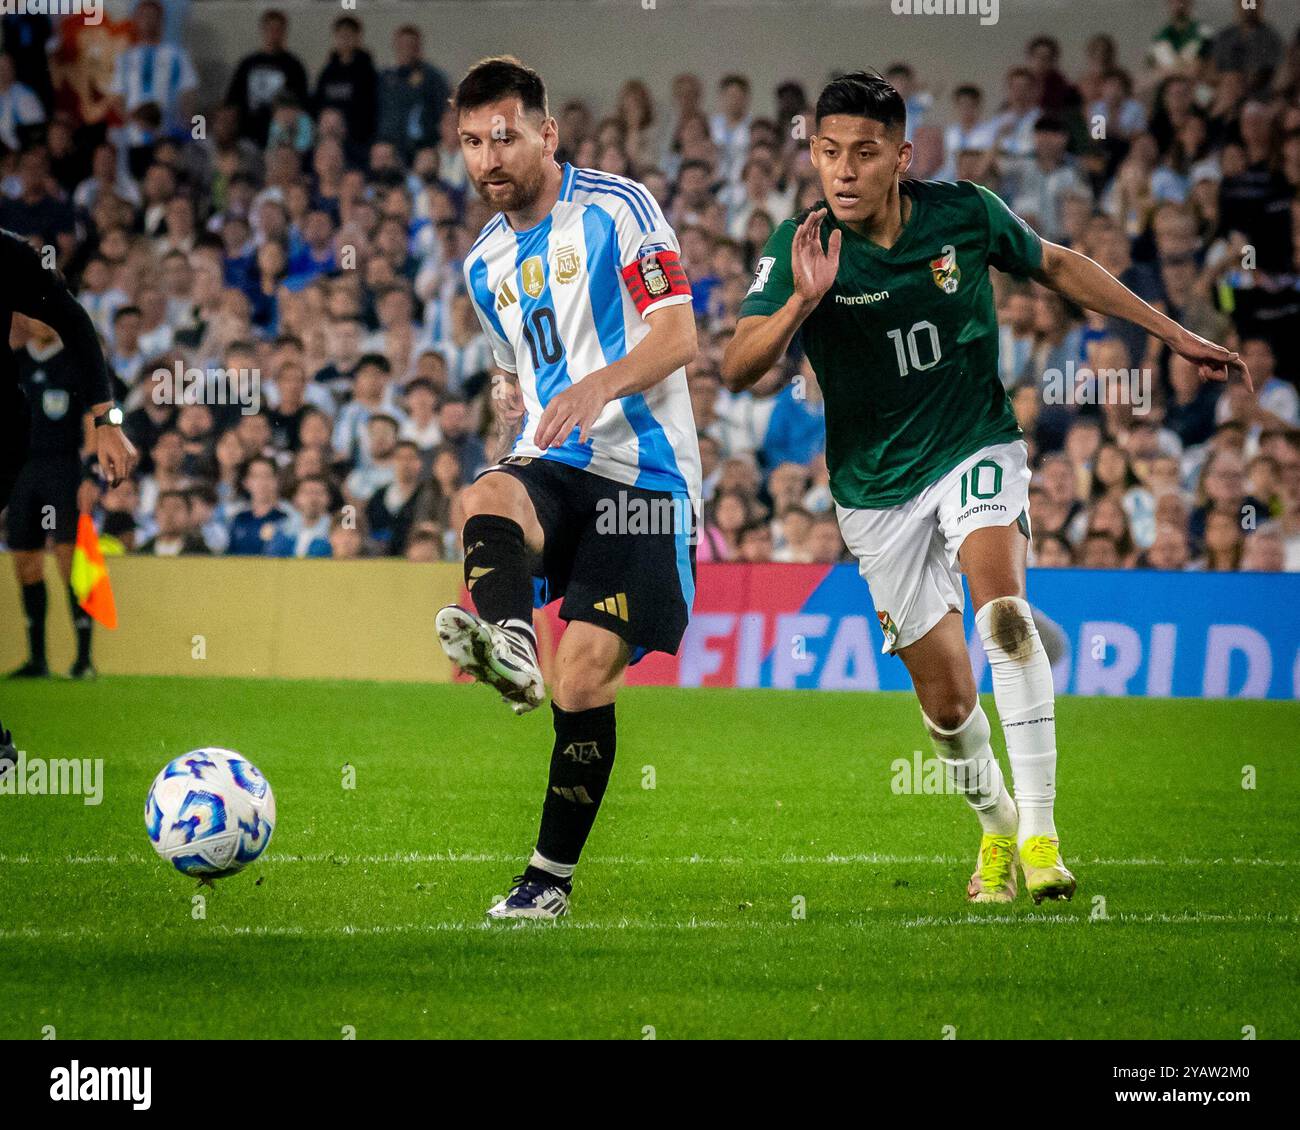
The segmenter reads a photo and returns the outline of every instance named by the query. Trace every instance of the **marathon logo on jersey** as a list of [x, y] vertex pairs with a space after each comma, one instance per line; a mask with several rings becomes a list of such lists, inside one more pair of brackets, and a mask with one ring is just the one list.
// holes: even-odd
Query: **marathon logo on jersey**
[[961, 277], [961, 272], [956, 262], [956, 251], [954, 245], [944, 245], [939, 257], [931, 261], [929, 265], [935, 284], [947, 294], [952, 294], [957, 291]]
[[691, 289], [683, 266], [676, 251], [666, 248], [656, 248], [649, 249], [634, 262], [623, 268], [622, 274], [636, 308], [643, 313], [652, 304], [668, 297], [691, 295]]

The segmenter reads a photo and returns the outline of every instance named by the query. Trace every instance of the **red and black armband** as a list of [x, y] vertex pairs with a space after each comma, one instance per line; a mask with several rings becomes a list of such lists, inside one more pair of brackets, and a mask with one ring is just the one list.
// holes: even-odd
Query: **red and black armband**
[[692, 293], [685, 269], [676, 251], [666, 249], [645, 254], [622, 269], [622, 275], [638, 312], [643, 314], [649, 307], [666, 298], [677, 296], [688, 296]]

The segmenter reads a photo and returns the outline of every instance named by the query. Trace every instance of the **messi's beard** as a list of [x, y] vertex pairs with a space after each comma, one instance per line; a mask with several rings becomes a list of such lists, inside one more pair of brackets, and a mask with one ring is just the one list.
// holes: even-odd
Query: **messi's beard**
[[509, 191], [503, 196], [493, 196], [483, 182], [475, 181], [476, 190], [485, 203], [504, 212], [517, 212], [527, 210], [537, 200], [543, 189], [545, 181], [545, 167], [543, 163], [539, 163], [538, 167], [525, 177], [511, 176]]

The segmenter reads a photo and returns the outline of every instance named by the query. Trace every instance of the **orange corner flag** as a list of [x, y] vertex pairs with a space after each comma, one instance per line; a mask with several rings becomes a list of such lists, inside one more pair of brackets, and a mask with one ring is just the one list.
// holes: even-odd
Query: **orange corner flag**
[[108, 574], [91, 516], [82, 512], [79, 520], [72, 564], [70, 582], [80, 605], [90, 616], [106, 628], [113, 629], [117, 628], [117, 614]]

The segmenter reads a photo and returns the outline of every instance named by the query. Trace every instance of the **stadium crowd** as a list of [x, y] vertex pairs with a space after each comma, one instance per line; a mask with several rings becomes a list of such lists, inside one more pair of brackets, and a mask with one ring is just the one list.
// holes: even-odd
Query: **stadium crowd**
[[[0, 225], [58, 250], [59, 264], [101, 332], [141, 469], [113, 490], [82, 492], [105, 539], [139, 554], [398, 555], [421, 561], [458, 559], [458, 491], [505, 448], [516, 396], [492, 374], [492, 355], [463, 286], [460, 263], [489, 216], [465, 177], [446, 75], [427, 59], [415, 25], [374, 46], [352, 14], [335, 18], [328, 59], [299, 60], [285, 13], [261, 14], [261, 49], [239, 62], [225, 92], [201, 89], [185, 46], [163, 40], [160, 6], [144, 0], [134, 9], [135, 43], [116, 61], [116, 124], [83, 122], [54, 102], [46, 51], [33, 51], [6, 15], [0, 70]], [[992, 189], [1044, 236], [1083, 251], [1194, 331], [1241, 350], [1256, 386], [1202, 384], [1193, 368], [1133, 327], [1085, 314], [1031, 281], [996, 278], [1003, 382], [1033, 450], [1032, 517], [1038, 566], [1300, 571], [1300, 27], [1277, 26], [1283, 4], [1240, 7], [1228, 26], [1206, 27], [1191, 0], [1169, 0], [1168, 20], [1129, 72], [1113, 36], [1099, 32], [1074, 59], [1048, 34], [1026, 43], [1023, 62], [999, 76], [953, 61], [952, 86], [933, 93], [904, 62], [885, 71], [907, 100], [916, 177], [970, 178]], [[556, 97], [563, 160], [637, 178], [655, 195], [678, 234], [692, 285], [702, 350], [688, 372], [706, 484], [698, 559], [831, 563], [844, 558], [823, 460], [823, 408], [813, 372], [795, 355], [745, 394], [722, 388], [718, 362], [765, 241], [775, 226], [821, 197], [806, 145], [819, 75], [760, 90], [738, 73], [708, 91], [696, 75], [678, 74], [663, 98], [633, 79], [604, 104]]]

